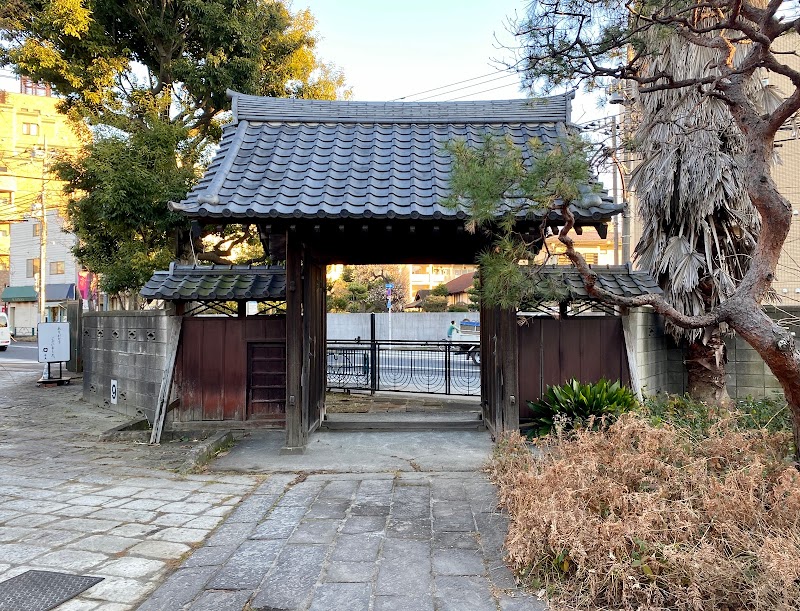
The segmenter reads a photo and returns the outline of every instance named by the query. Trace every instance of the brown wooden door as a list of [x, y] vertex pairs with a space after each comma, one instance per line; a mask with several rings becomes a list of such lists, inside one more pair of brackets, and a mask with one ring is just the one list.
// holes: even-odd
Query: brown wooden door
[[250, 342], [248, 346], [248, 372], [247, 419], [272, 420], [281, 421], [285, 420], [286, 380], [286, 348], [284, 343]]

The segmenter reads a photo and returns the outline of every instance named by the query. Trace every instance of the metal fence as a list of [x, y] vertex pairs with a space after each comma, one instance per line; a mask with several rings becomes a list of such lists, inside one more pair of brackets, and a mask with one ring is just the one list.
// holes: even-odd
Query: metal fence
[[444, 341], [432, 342], [422, 342], [398, 340], [390, 341], [345, 341], [337, 340], [327, 342], [327, 388], [332, 389], [344, 389], [378, 391], [394, 391], [474, 396], [480, 394], [480, 376], [478, 345], [458, 344]]

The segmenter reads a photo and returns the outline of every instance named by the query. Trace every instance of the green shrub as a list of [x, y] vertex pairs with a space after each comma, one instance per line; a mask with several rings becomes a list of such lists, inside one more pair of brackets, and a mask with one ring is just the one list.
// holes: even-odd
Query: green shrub
[[764, 429], [770, 432], [780, 432], [791, 431], [791, 416], [784, 400], [776, 398], [754, 399], [750, 397], [737, 401], [729, 407], [712, 405], [693, 399], [688, 395], [661, 395], [645, 399], [641, 412], [653, 425], [668, 424], [683, 431], [693, 438], [708, 438], [711, 427], [723, 421], [730, 421], [729, 424], [740, 430], [757, 430]]
[[430, 294], [423, 301], [422, 306], [422, 310], [426, 312], [442, 312], [446, 311], [447, 303], [447, 297]]
[[783, 398], [771, 398], [755, 399], [751, 397], [736, 401], [736, 410], [737, 422], [740, 428], [751, 429], [764, 429], [772, 433], [792, 430], [791, 425], [791, 414], [786, 403]]
[[729, 412], [723, 408], [708, 405], [704, 402], [696, 400], [687, 395], [659, 395], [645, 399], [642, 409], [643, 415], [654, 425], [668, 424], [685, 432], [694, 438], [707, 437], [711, 426], [717, 422]]
[[544, 436], [551, 432], [557, 422], [566, 429], [585, 426], [591, 423], [614, 419], [621, 414], [635, 409], [638, 403], [632, 390], [616, 382], [603, 379], [595, 383], [583, 384], [573, 378], [563, 385], [548, 387], [544, 397], [538, 402], [527, 401], [528, 408], [532, 411], [531, 421], [524, 426], [532, 436]]

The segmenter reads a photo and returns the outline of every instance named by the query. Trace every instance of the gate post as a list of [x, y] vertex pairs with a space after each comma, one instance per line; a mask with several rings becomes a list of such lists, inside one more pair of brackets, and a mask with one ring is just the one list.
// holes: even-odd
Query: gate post
[[378, 386], [378, 350], [376, 338], [376, 320], [375, 313], [371, 313], [370, 318], [370, 358], [371, 362], [370, 377], [370, 387], [371, 395], [374, 395]]
[[500, 349], [498, 360], [499, 367], [501, 374], [501, 426], [503, 432], [519, 431], [519, 400], [518, 365], [519, 361], [518, 346], [518, 330], [516, 322], [516, 309], [497, 309], [500, 316], [499, 325], [498, 342]]
[[303, 304], [303, 251], [297, 235], [287, 230], [286, 238], [286, 442], [280, 453], [304, 453], [308, 435], [307, 423], [303, 422], [304, 391], [302, 383], [304, 371], [307, 367], [304, 357], [304, 324], [302, 308]]
[[451, 344], [448, 342], [445, 347], [445, 394], [449, 395], [451, 391]]
[[82, 329], [82, 303], [79, 295], [76, 301], [67, 301], [67, 320], [69, 324], [70, 334], [70, 359], [66, 366], [68, 371], [79, 373], [83, 372], [82, 347], [83, 332]]

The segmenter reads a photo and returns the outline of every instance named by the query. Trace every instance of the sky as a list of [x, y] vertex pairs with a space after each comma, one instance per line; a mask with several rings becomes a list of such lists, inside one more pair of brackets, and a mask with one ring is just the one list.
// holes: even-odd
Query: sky
[[[326, 62], [332, 62], [342, 68], [353, 91], [353, 99], [364, 101], [404, 100], [409, 101], [433, 101], [525, 98], [527, 94], [520, 90], [520, 77], [512, 71], [505, 70], [504, 62], [512, 62], [517, 39], [509, 32], [509, 21], [523, 16], [527, 0], [293, 0], [293, 11], [309, 8], [317, 20], [318, 56]], [[584, 122], [601, 116], [596, 100], [579, 94], [573, 105], [573, 122]]]
[[[324, 61], [333, 63], [343, 69], [348, 83], [353, 87], [353, 99], [365, 101], [407, 100], [432, 101], [524, 98], [518, 75], [505, 69], [503, 62], [511, 62], [516, 39], [509, 31], [509, 22], [523, 15], [527, 0], [292, 0], [292, 11], [308, 8], [317, 19], [318, 54]], [[594, 99], [579, 95], [573, 104], [573, 121], [579, 124], [601, 116]], [[10, 89], [18, 85], [0, 83]], [[6, 76], [0, 70], [0, 81]]]
[[[513, 54], [499, 45], [514, 45], [514, 37], [507, 32], [507, 19], [522, 7], [523, 0], [294, 0], [293, 10], [309, 8], [317, 20], [318, 54], [326, 61], [332, 61], [343, 69], [348, 81], [353, 87], [355, 100], [391, 100], [471, 78], [492, 75], [463, 85], [480, 85], [472, 88], [433, 98], [433, 100], [445, 100], [487, 89], [500, 88], [463, 99], [498, 99], [522, 97], [517, 75], [505, 71], [498, 60], [510, 59]], [[413, 96], [417, 100], [428, 95]]]

